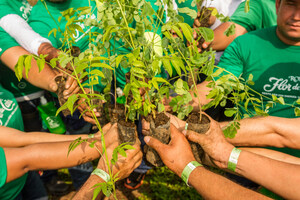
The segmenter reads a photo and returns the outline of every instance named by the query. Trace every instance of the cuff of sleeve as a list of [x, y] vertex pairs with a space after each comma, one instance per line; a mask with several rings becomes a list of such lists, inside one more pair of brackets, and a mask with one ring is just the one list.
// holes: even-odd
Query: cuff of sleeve
[[32, 41], [31, 45], [31, 49], [29, 49], [29, 52], [33, 54], [38, 55], [38, 50], [41, 44], [44, 43], [50, 43], [52, 46], [52, 43], [47, 39], [42, 37], [40, 38], [36, 38], [36, 39]]

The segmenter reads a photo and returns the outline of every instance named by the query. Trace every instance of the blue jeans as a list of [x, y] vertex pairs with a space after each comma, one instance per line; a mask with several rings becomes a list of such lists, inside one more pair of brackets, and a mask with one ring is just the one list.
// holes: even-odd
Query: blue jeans
[[21, 192], [15, 199], [16, 200], [48, 200], [48, 196], [45, 188], [37, 172], [33, 171], [29, 171], [31, 172], [28, 172], [28, 176], [25, 184], [24, 187]]

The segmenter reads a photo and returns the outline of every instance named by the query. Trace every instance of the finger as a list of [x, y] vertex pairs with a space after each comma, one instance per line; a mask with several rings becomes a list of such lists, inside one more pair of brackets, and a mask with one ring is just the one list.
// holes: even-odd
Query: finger
[[202, 48], [206, 49], [207, 48], [208, 48], [211, 42], [205, 42], [202, 44]]
[[193, 142], [197, 143], [201, 145], [203, 144], [206, 136], [205, 134], [199, 134], [193, 131], [189, 130], [188, 130], [186, 135], [187, 139]]
[[182, 142], [182, 140], [186, 140], [186, 139], [182, 133], [171, 123], [170, 128], [171, 136], [171, 140], [169, 144], [169, 145], [174, 146], [175, 146], [179, 143], [177, 142]]
[[76, 94], [80, 91], [80, 86], [79, 88], [76, 82], [75, 84], [70, 87], [69, 89], [65, 90], [63, 94], [65, 99], [68, 99], [71, 95]]
[[55, 83], [55, 79], [54, 79], [50, 82], [49, 86], [49, 90], [52, 92], [56, 92], [58, 88], [58, 86], [56, 82]]
[[96, 125], [96, 121], [92, 118], [87, 116], [82, 116], [84, 120], [85, 121], [94, 125]]
[[162, 143], [158, 140], [152, 137], [148, 136], [147, 135], [144, 139], [144, 140], [148, 146], [149, 146], [156, 150], [159, 155], [163, 154], [168, 146]]
[[112, 128], [112, 124], [110, 123], [106, 124], [102, 129], [103, 133], [105, 133], [111, 129]]
[[65, 88], [65, 89], [69, 89], [74, 83], [75, 82], [77, 82], [75, 79], [69, 76], [66, 81]]

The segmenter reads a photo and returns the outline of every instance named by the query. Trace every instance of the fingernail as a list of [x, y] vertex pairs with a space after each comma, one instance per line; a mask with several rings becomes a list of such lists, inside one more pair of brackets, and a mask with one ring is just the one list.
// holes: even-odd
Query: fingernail
[[184, 130], [182, 132], [186, 137], [187, 132], [188, 131]]
[[147, 137], [144, 137], [144, 140], [147, 144], [150, 140], [150, 137], [149, 136], [145, 136]]
[[68, 84], [66, 84], [65, 87], [67, 89], [71, 86]]
[[69, 94], [66, 90], [65, 92], [63, 92], [64, 97], [65, 96]]

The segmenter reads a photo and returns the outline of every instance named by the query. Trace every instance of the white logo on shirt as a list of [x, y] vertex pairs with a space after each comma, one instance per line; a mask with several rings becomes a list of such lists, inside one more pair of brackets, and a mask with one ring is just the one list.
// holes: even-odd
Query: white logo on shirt
[[300, 89], [300, 87], [298, 83], [296, 83], [300, 81], [300, 77], [294, 76], [289, 76], [288, 79], [287, 79], [272, 77], [269, 78], [269, 82], [272, 84], [265, 84], [263, 88], [266, 92], [272, 92], [276, 89], [282, 91], [299, 91]]
[[20, 11], [23, 13], [22, 16], [26, 21], [27, 21], [31, 12], [32, 8], [32, 6], [26, 1], [28, 0], [23, 0], [22, 4], [24, 5], [20, 7]]

